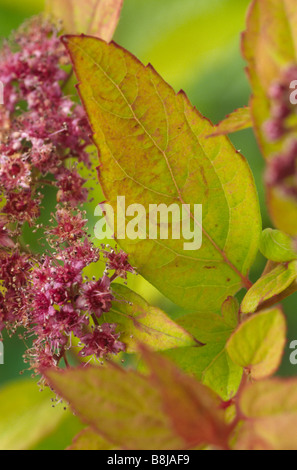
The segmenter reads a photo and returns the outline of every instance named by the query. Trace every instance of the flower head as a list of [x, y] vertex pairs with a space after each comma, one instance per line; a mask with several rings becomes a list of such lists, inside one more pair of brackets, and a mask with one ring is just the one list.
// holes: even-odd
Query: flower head
[[59, 241], [59, 243], [64, 243], [65, 241], [72, 242], [80, 238], [83, 238], [86, 234], [85, 227], [87, 220], [83, 218], [81, 211], [76, 214], [64, 208], [62, 209], [58, 209], [55, 216], [57, 221], [57, 226], [48, 230], [48, 233], [56, 237]]
[[1, 247], [8, 248], [14, 248], [15, 245], [12, 239], [11, 238], [9, 233], [6, 227], [8, 223], [8, 221], [6, 218], [2, 217], [0, 217], [0, 249]]
[[[125, 350], [125, 345], [119, 340], [120, 334], [116, 332], [116, 325], [107, 323], [100, 326], [98, 318], [104, 313], [109, 313], [114, 298], [110, 285], [116, 276], [126, 278], [127, 272], [133, 272], [125, 253], [112, 250], [105, 254], [107, 268], [102, 278], [90, 282], [85, 276], [84, 269], [99, 260], [101, 250], [95, 247], [89, 239], [87, 234], [85, 213], [76, 208], [88, 199], [88, 190], [85, 186], [86, 181], [79, 173], [79, 166], [89, 167], [90, 126], [83, 108], [64, 93], [62, 84], [67, 78], [68, 56], [59, 36], [59, 31], [47, 21], [36, 17], [19, 30], [14, 37], [14, 49], [7, 42], [0, 52], [0, 79], [4, 85], [4, 106], [0, 106], [0, 190], [4, 198], [0, 219], [0, 333], [5, 327], [12, 333], [20, 326], [25, 329], [25, 338], [33, 339], [32, 347], [28, 350], [25, 359], [37, 374], [42, 368], [57, 367], [62, 359], [67, 363], [66, 353], [71, 347], [72, 336], [77, 337], [82, 345], [81, 356], [94, 355], [99, 359], [110, 353], [115, 354]], [[43, 230], [44, 240], [49, 248], [43, 255], [32, 254], [28, 245], [22, 250], [17, 238], [21, 235], [24, 222], [34, 226], [41, 213], [42, 196], [45, 184], [55, 188], [58, 205], [48, 228], [39, 223], [36, 228]], [[106, 274], [108, 270], [116, 271], [110, 279]]]
[[30, 190], [26, 191], [14, 192], [10, 192], [7, 196], [7, 200], [6, 204], [3, 209], [3, 212], [13, 220], [15, 220], [21, 223], [28, 222], [30, 226], [33, 225], [35, 221], [40, 215], [40, 208], [41, 200], [40, 196], [33, 198]]
[[98, 318], [104, 313], [110, 311], [112, 303], [114, 297], [110, 289], [110, 280], [107, 276], [103, 276], [101, 280], [85, 283], [82, 288], [82, 292], [81, 296], [77, 300], [77, 306], [82, 309], [83, 309], [95, 314]]
[[0, 185], [7, 191], [9, 191], [17, 188], [28, 189], [30, 188], [30, 173], [30, 165], [18, 154], [13, 154], [15, 155], [7, 156], [4, 155], [0, 156]]
[[59, 189], [57, 197], [58, 202], [68, 203], [72, 206], [75, 207], [79, 204], [86, 202], [88, 196], [88, 192], [86, 188], [82, 188], [86, 181], [76, 171], [72, 171], [65, 169], [57, 176], [58, 185]]
[[120, 335], [115, 332], [116, 328], [116, 324], [109, 324], [105, 323], [98, 327], [92, 332], [86, 335], [81, 338], [86, 345], [81, 351], [80, 354], [82, 357], [93, 355], [97, 357], [97, 358], [101, 358], [109, 354], [117, 354], [126, 350], [125, 346], [122, 342], [118, 341]]
[[105, 251], [104, 254], [107, 263], [106, 264], [107, 270], [115, 271], [115, 274], [119, 277], [126, 279], [128, 272], [135, 273], [135, 271], [128, 261], [128, 255], [124, 252], [122, 250], [118, 250], [110, 249], [110, 251]]

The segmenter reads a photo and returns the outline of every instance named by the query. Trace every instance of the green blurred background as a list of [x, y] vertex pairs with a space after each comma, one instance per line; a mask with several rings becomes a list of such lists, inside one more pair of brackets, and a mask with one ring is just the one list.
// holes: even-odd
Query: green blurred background
[[[145, 63], [150, 62], [156, 69], [177, 91], [182, 88], [187, 93], [193, 104], [206, 116], [216, 123], [233, 110], [248, 103], [250, 91], [247, 79], [244, 72], [244, 63], [240, 55], [240, 34], [244, 28], [246, 11], [250, 0], [150, 0], [124, 0], [124, 7], [115, 40], [132, 52]], [[27, 412], [34, 401], [30, 385], [24, 382], [25, 391], [30, 389], [31, 399], [23, 404], [15, 418], [9, 418], [7, 410], [1, 406], [3, 395], [8, 390], [3, 388], [9, 381], [24, 380], [20, 373], [24, 368], [22, 357], [25, 347], [21, 341], [15, 338], [9, 339], [6, 335], [4, 340], [5, 354], [5, 365], [0, 365], [0, 429], [0, 447], [26, 446], [23, 444], [16, 444], [21, 428], [14, 429], [17, 418]], [[262, 179], [264, 164], [251, 129], [236, 134], [231, 137], [234, 144], [248, 160], [255, 177], [260, 199], [263, 221], [263, 228], [271, 226], [265, 205], [265, 197]], [[5, 38], [27, 18], [43, 10], [43, 0], [0, 0], [0, 37]], [[57, 418], [58, 426], [52, 425], [56, 430], [53, 436], [50, 431], [42, 437], [30, 436], [28, 448], [62, 448], [69, 443], [73, 429], [80, 426], [67, 411], [67, 417]], [[138, 276], [128, 284], [145, 297], [150, 302], [161, 306], [173, 317], [181, 312]], [[288, 342], [297, 338], [297, 319], [295, 312], [297, 294], [284, 302], [289, 325]], [[297, 366], [290, 365], [288, 347], [279, 374], [284, 375], [296, 375]], [[258, 279], [266, 263], [259, 254], [251, 274], [252, 280]], [[4, 445], [1, 436], [7, 433], [9, 426], [14, 430]], [[26, 238], [31, 241], [32, 234], [27, 231]], [[13, 396], [13, 385], [9, 385], [10, 389]], [[46, 412], [42, 419], [48, 419]]]

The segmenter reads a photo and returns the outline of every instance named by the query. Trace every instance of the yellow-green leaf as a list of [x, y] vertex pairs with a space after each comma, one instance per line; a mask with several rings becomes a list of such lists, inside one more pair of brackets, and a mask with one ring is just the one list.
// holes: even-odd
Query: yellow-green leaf
[[297, 206], [296, 202], [292, 199], [287, 197], [281, 189], [273, 187], [267, 189], [267, 200], [268, 202], [270, 215], [276, 227], [293, 237], [296, 237], [297, 233]]
[[191, 334], [168, 317], [161, 309], [151, 306], [141, 297], [122, 284], [113, 284], [112, 289], [117, 300], [113, 302], [111, 311], [102, 317], [102, 322], [106, 321], [117, 324], [117, 331], [121, 333], [121, 341], [125, 343], [127, 347], [127, 352], [135, 352], [139, 343], [143, 343], [155, 350], [163, 350], [197, 345], [197, 342]]
[[120, 13], [123, 5], [123, 0], [46, 0], [46, 11], [52, 15], [58, 20], [62, 20], [65, 31], [69, 33], [78, 34], [82, 33], [97, 36], [109, 42], [112, 38], [120, 17]]
[[297, 450], [297, 379], [292, 379], [282, 380], [278, 378], [274, 378], [256, 383], [245, 388], [240, 397], [240, 408], [243, 415], [247, 420], [240, 429], [236, 446], [237, 449], [252, 450]]
[[239, 306], [234, 299], [230, 298], [223, 304], [222, 311], [225, 317], [218, 314], [202, 313], [188, 314], [178, 320], [178, 323], [195, 336], [199, 341], [205, 345], [201, 347], [190, 347], [173, 350], [166, 352], [166, 356], [170, 358], [182, 369], [186, 372], [194, 376], [205, 385], [206, 385], [219, 395], [225, 401], [230, 400], [236, 393], [239, 387], [243, 372], [243, 368], [232, 362], [226, 350], [226, 343], [237, 325], [238, 313]]
[[213, 136], [226, 135], [232, 133], [252, 127], [251, 112], [249, 107], [243, 107], [245, 108], [240, 108], [231, 113], [232, 114], [227, 115], [225, 119], [215, 126], [215, 131], [210, 135]]
[[239, 317], [239, 303], [237, 299], [233, 297], [228, 297], [222, 305], [221, 309], [221, 313], [225, 323], [233, 328], [234, 328], [238, 325]]
[[209, 344], [199, 348], [192, 347], [177, 349], [166, 352], [166, 356], [175, 362], [181, 369], [197, 378], [200, 382], [208, 387], [219, 395], [223, 401], [228, 401], [236, 395], [242, 378], [243, 368], [232, 362], [226, 350], [226, 342], [210, 343]]
[[82, 431], [74, 438], [73, 443], [69, 446], [68, 450], [74, 450], [78, 451], [85, 450], [91, 451], [92, 450], [118, 450], [119, 448], [110, 443], [91, 428], [87, 428]]
[[281, 262], [279, 263], [288, 262], [297, 259], [297, 252], [293, 248], [293, 240], [286, 234], [278, 230], [274, 230], [270, 228], [268, 228], [263, 231], [260, 241], [260, 244], [259, 248], [261, 252], [266, 258], [275, 262]]
[[256, 312], [257, 308], [268, 301], [278, 301], [278, 296], [286, 291], [293, 283], [297, 277], [297, 261], [293, 261], [287, 264], [281, 264], [259, 279], [247, 293], [242, 302], [241, 307], [241, 312], [245, 314]]
[[279, 308], [264, 311], [251, 317], [241, 324], [231, 337], [227, 343], [227, 352], [234, 363], [248, 370], [254, 379], [259, 379], [267, 377], [275, 373], [280, 364], [286, 341], [286, 322], [283, 313]]
[[149, 204], [178, 204], [179, 208], [184, 204], [190, 205], [192, 224], [198, 234], [201, 230], [201, 225], [194, 213], [194, 204], [203, 204], [203, 239], [201, 249], [184, 250], [185, 239], [152, 240], [118, 240], [125, 251], [129, 253], [131, 262], [145, 278], [176, 303], [184, 307], [204, 311], [217, 311], [227, 296], [235, 294], [242, 286], [251, 287], [247, 277], [258, 247], [261, 223], [257, 196], [252, 175], [246, 161], [234, 148], [226, 137], [206, 138], [213, 130], [212, 124], [193, 108], [183, 92], [176, 94], [151, 66], [145, 67], [130, 53], [113, 43], [109, 45], [94, 38], [69, 36], [64, 39], [71, 56], [79, 82], [79, 90], [94, 132], [94, 140], [100, 152], [100, 181], [108, 203], [117, 211], [117, 196], [126, 196], [126, 207], [136, 203], [141, 204], [149, 214]]
[[220, 314], [205, 313], [199, 312], [194, 313], [185, 315], [177, 320], [177, 322], [203, 344], [216, 343], [227, 341], [234, 329], [236, 325], [231, 326]]

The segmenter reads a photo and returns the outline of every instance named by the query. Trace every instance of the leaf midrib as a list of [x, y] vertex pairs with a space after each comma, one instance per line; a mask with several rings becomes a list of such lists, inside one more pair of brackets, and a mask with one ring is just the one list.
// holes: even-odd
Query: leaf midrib
[[[163, 155], [173, 183], [177, 192], [180, 203], [186, 205], [176, 181], [174, 174], [165, 151], [157, 144], [155, 140], [146, 129], [142, 123], [138, 118], [135, 113], [131, 105], [123, 92], [116, 82], [112, 79], [98, 62], [89, 54], [81, 47], [77, 43], [73, 44], [80, 50], [82, 54], [87, 56], [94, 64], [106, 77], [118, 91], [126, 103], [128, 107], [131, 112], [134, 119], [141, 127], [160, 153]], [[192, 212], [188, 211], [189, 215], [196, 224], [202, 231], [207, 238], [226, 263], [237, 275], [241, 280], [244, 286], [248, 289], [251, 287], [252, 283], [241, 272], [229, 259], [224, 251], [221, 249], [204, 228], [196, 219]], [[68, 36], [66, 40], [71, 41], [71, 37]], [[159, 97], [163, 105], [164, 105], [159, 94], [158, 95]], [[155, 85], [153, 82], [154, 87], [155, 89]], [[204, 155], [208, 158], [206, 154]], [[165, 111], [166, 117], [167, 115]]]

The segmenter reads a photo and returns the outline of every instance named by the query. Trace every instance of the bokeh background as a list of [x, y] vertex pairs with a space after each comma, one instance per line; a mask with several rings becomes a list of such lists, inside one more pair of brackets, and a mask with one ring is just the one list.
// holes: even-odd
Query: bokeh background
[[[244, 70], [244, 63], [240, 54], [240, 33], [244, 30], [246, 11], [250, 0], [134, 0], [124, 0], [124, 7], [115, 40], [132, 52], [144, 63], [151, 62], [156, 69], [177, 91], [182, 88], [188, 95], [194, 105], [206, 116], [216, 123], [222, 119], [234, 109], [248, 104], [250, 89]], [[48, 392], [39, 393], [35, 383], [28, 383], [28, 373], [19, 374], [25, 368], [22, 357], [25, 347], [21, 340], [4, 336], [5, 364], [0, 366], [0, 449], [8, 448], [61, 449], [70, 443], [72, 435], [81, 427], [78, 422], [67, 410], [64, 414], [58, 409], [49, 415]], [[248, 160], [256, 180], [262, 212], [263, 228], [271, 226], [265, 203], [263, 180], [264, 163], [251, 129], [230, 136], [232, 141]], [[27, 18], [42, 11], [44, 6], [43, 0], [0, 0], [0, 38], [5, 38]], [[297, 374], [297, 367], [289, 363], [289, 342], [297, 337], [297, 316], [295, 310], [297, 295], [285, 300], [284, 305], [289, 327], [287, 348], [279, 374], [288, 376]], [[173, 317], [180, 314], [176, 307], [159, 295], [155, 289], [138, 276], [130, 281], [129, 286], [137, 291], [153, 304], [161, 306]], [[251, 277], [253, 281], [260, 276], [265, 264], [263, 257], [259, 255], [252, 270]], [[40, 249], [37, 237], [27, 230], [25, 237], [29, 243], [35, 243], [36, 251]], [[54, 194], [48, 193], [47, 200], [52, 200], [54, 208]], [[46, 223], [50, 209], [43, 215]], [[17, 380], [18, 388], [14, 387]]]

